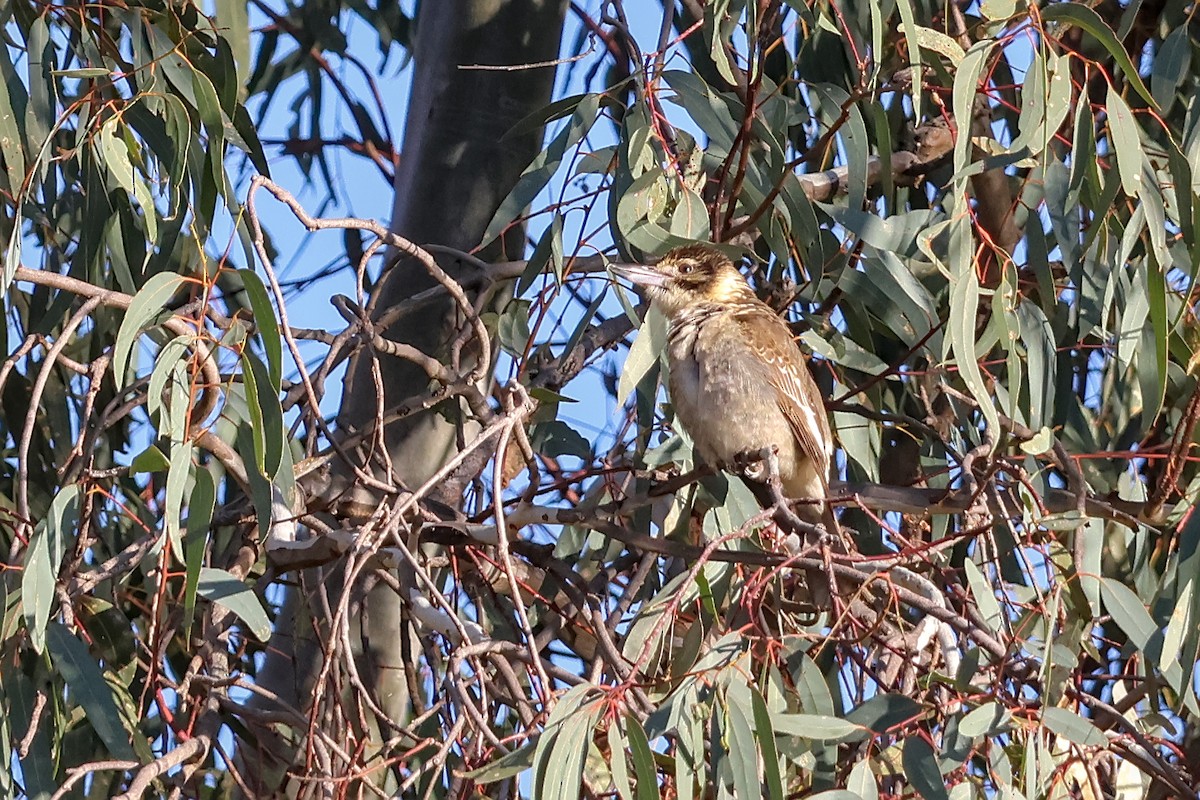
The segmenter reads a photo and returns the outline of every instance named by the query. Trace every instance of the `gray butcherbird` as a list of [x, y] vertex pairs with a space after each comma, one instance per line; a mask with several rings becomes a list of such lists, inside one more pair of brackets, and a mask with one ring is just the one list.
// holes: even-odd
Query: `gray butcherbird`
[[[698, 456], [710, 465], [729, 465], [769, 446], [777, 448], [779, 472], [785, 497], [810, 503], [797, 509], [803, 520], [816, 523], [823, 519], [833, 532], [837, 526], [831, 514], [824, 514], [833, 441], [820, 392], [785, 321], [757, 297], [730, 259], [714, 248], [697, 244], [673, 249], [653, 266], [631, 265], [614, 266], [612, 271], [639, 286], [670, 321], [668, 345], [670, 397], [678, 420], [693, 439]], [[753, 481], [766, 478], [766, 467], [760, 463], [758, 474], [747, 474]]]

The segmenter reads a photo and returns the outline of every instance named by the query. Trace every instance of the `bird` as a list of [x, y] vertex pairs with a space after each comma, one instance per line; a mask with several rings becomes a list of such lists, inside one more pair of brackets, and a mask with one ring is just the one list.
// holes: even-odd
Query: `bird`
[[[758, 298], [743, 275], [726, 255], [711, 245], [689, 244], [669, 250], [654, 266], [635, 264], [613, 265], [613, 272], [637, 285], [669, 321], [667, 345], [670, 399], [677, 421], [692, 439], [700, 461], [718, 468], [744, 463], [748, 455], [776, 447], [780, 482], [786, 499], [808, 501], [796, 509], [804, 521], [834, 523], [826, 507], [833, 440], [820, 391], [785, 320]], [[743, 473], [760, 488], [768, 473], [761, 460]]]

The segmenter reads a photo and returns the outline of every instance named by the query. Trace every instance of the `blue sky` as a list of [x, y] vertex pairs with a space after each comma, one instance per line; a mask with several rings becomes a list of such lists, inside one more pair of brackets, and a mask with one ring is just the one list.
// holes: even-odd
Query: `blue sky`
[[[374, 218], [387, 224], [394, 192], [371, 161], [333, 147], [326, 152], [339, 191], [330, 197], [316, 168], [309, 183], [293, 159], [275, 147], [266, 149], [274, 181], [293, 192], [312, 214], [324, 207], [323, 216], [352, 216]], [[276, 264], [282, 280], [297, 279], [317, 272], [345, 257], [340, 231], [307, 233], [284, 207], [263, 196], [258, 204], [265, 228], [280, 252]], [[573, 382], [566, 393], [582, 402], [562, 406], [560, 416], [588, 439], [599, 437], [609, 444], [618, 415], [595, 369]], [[582, 24], [574, 13], [568, 12], [560, 55], [564, 60], [585, 53], [578, 61], [557, 67], [555, 98], [597, 89], [586, 84], [587, 74], [600, 64], [600, 80], [611, 61], [600, 43], [585, 35], [581, 43]], [[294, 324], [340, 330], [345, 324], [327, 300], [332, 294], [354, 295], [353, 272], [340, 270], [289, 299], [288, 310]], [[395, 136], [397, 148], [401, 147], [412, 71], [399, 68], [406, 58], [397, 45], [377, 78], [380, 93], [387, 99], [388, 122]], [[265, 140], [285, 138], [291, 118], [288, 108], [295, 93], [305, 87], [299, 78], [283, 85], [259, 131]], [[376, 33], [355, 16], [346, 15], [351, 50], [373, 69], [379, 64]], [[633, 34], [642, 42], [655, 42], [662, 13], [657, 4], [627, 3]], [[347, 107], [327, 92], [322, 116], [323, 134], [327, 139], [356, 130]], [[570, 332], [584, 307], [560, 297], [553, 308], [562, 321], [549, 337], [560, 342]], [[593, 127], [582, 148], [590, 151], [616, 142], [613, 126], [602, 121]], [[559, 174], [532, 205], [536, 210], [573, 191]], [[369, 91], [358, 70], [344, 62], [336, 67], [350, 88], [366, 98]], [[565, 219], [564, 249], [570, 254], [583, 226], [582, 214], [572, 213]], [[325, 414], [335, 414], [340, 403], [340, 380], [343, 370], [338, 370], [321, 405]], [[533, 220], [526, 234], [536, 241], [549, 219], [546, 214]], [[603, 277], [591, 277], [582, 288], [588, 298], [603, 289]], [[502, 381], [512, 376], [512, 360], [502, 356], [497, 373]], [[599, 311], [608, 317], [621, 311], [614, 298], [607, 299]], [[325, 347], [309, 345], [307, 356], [320, 359]], [[612, 243], [606, 232], [592, 242], [605, 245]], [[593, 14], [598, 13], [599, 1], [583, 4]], [[252, 27], [265, 23], [261, 15], [251, 14]], [[563, 122], [555, 122], [546, 131], [549, 139]], [[602, 220], [594, 214], [587, 224], [592, 229]], [[672, 121], [686, 125], [688, 120], [678, 113]], [[527, 296], [539, 291], [544, 284], [538, 280]], [[224, 243], [217, 239], [212, 249], [224, 250]], [[414, 2], [400, 4], [410, 14]], [[260, 100], [253, 101], [250, 109], [255, 112]], [[605, 358], [621, 360], [622, 356], [610, 354]]]

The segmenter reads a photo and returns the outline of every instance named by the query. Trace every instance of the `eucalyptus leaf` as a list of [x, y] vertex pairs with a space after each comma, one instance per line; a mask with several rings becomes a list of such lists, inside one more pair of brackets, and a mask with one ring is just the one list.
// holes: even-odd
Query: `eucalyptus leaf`
[[111, 755], [116, 759], [135, 760], [135, 755], [129, 743], [129, 732], [124, 729], [111, 687], [107, 683], [101, 670], [83, 643], [60, 623], [51, 622], [46, 631], [48, 649], [56, 670], [60, 673], [70, 689], [73, 699], [85, 709], [88, 721]]
[[160, 273], [149, 278], [133, 298], [117, 333], [113, 354], [113, 369], [118, 385], [124, 385], [131, 355], [138, 335], [144, 327], [161, 314], [167, 301], [176, 294], [184, 280], [178, 274]]
[[202, 567], [199, 572], [196, 594], [212, 602], [221, 605], [236, 615], [246, 624], [249, 631], [262, 642], [269, 638], [271, 630], [270, 621], [261, 602], [255, 593], [241, 581], [225, 570], [209, 567]]
[[55, 597], [55, 587], [64, 551], [74, 536], [79, 517], [81, 501], [78, 484], [69, 484], [56, 494], [45, 518], [35, 528], [25, 555], [21, 579], [21, 594], [26, 626], [35, 650], [41, 652], [45, 644], [46, 629]]

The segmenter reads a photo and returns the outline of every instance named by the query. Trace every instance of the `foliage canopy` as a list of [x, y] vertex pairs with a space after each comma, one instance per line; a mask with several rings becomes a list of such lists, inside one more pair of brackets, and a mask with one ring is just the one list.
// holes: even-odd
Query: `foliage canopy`
[[[442, 26], [475, 24], [457, 4], [424, 3], [418, 21], [391, 4], [220, 2], [211, 18], [193, 3], [14, 3], [0, 9], [0, 188], [6, 359], [0, 367], [0, 530], [9, 554], [2, 591], [0, 744], [14, 769], [0, 771], [6, 796], [400, 796], [929, 798], [1192, 797], [1200, 786], [1200, 550], [1196, 296], [1200, 251], [1200, 86], [1193, 8], [1180, 2], [735, 1], [578, 4], [564, 28], [524, 33], [564, 39], [562, 63], [513, 67], [560, 71], [559, 93], [514, 132], [546, 130], [545, 145], [481, 219], [462, 212], [475, 255], [361, 219], [321, 219], [268, 177], [274, 147], [338, 201], [337, 159], [348, 154], [405, 188], [384, 98], [348, 90], [347, 70], [375, 79], [349, 42], [367, 26], [389, 70]], [[608, 262], [647, 259], [691, 240], [716, 241], [744, 260], [753, 287], [794, 324], [824, 391], [840, 451], [834, 488], [849, 546], [820, 545], [791, 558], [740, 480], [696, 465], [662, 388], [663, 322], [604, 278]], [[276, 264], [296, 248], [264, 221], [275, 203], [320, 237], [341, 231], [336, 331], [306, 327], [314, 285], [284, 280]], [[422, 480], [392, 461], [398, 422], [452, 427], [452, 451], [423, 453]], [[321, 404], [346, 362], [363, 365], [376, 403], [362, 418]], [[305, 634], [320, 643], [288, 691], [265, 678], [264, 662]], [[378, 303], [381, 270], [405, 257], [424, 282], [391, 308]], [[428, 307], [442, 309], [448, 335], [433, 351], [412, 344], [405, 321]], [[801, 610], [791, 598], [800, 580], [829, 582], [830, 607]], [[400, 610], [393, 642], [371, 640], [367, 621], [389, 603]], [[400, 363], [416, 369], [416, 388], [401, 401], [381, 388]], [[528, 251], [503, 256], [494, 240], [524, 233]], [[352, 481], [371, 501], [330, 490], [331, 473]], [[344, 112], [344, 129], [330, 133], [330, 103]]]

